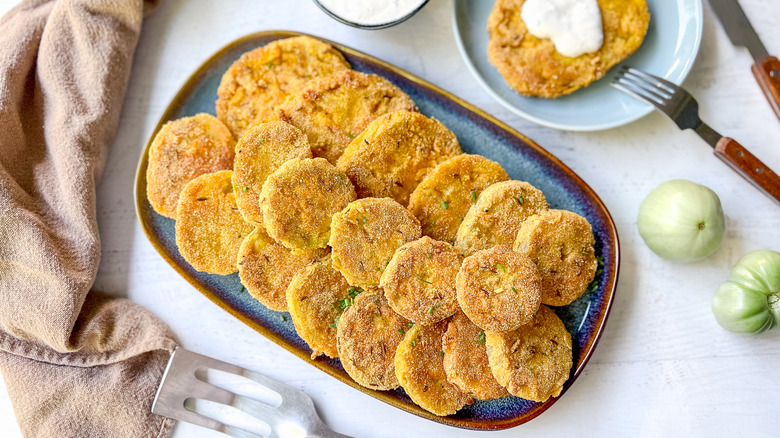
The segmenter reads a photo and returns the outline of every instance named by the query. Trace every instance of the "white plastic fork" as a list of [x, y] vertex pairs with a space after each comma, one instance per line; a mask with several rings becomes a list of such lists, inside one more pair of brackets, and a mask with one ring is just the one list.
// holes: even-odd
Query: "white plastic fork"
[[[218, 404], [231, 406], [256, 418], [270, 427], [271, 432], [264, 437], [273, 438], [284, 438], [290, 436], [324, 438], [352, 438], [333, 431], [324, 424], [318, 416], [311, 398], [302, 391], [255, 372], [177, 347], [170, 359], [157, 392], [152, 408], [153, 413], [218, 431], [234, 437], [247, 438], [261, 436], [242, 428], [228, 425], [190, 409], [187, 405], [188, 400], [207, 400]], [[274, 406], [244, 395], [239, 395], [201, 380], [196, 376], [196, 372], [204, 372], [209, 369], [216, 370], [247, 378], [261, 385], [266, 389], [279, 395], [282, 404]]]

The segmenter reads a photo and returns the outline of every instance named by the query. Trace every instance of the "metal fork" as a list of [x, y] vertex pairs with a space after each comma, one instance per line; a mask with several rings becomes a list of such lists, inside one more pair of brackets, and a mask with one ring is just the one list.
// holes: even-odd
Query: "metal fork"
[[624, 65], [611, 85], [616, 88], [640, 100], [651, 104], [672, 119], [680, 129], [692, 129], [709, 144], [714, 148], [715, 155], [764, 193], [780, 203], [780, 177], [767, 166], [733, 139], [720, 135], [701, 120], [698, 114], [698, 103], [688, 92], [675, 84], [664, 79]]
[[[320, 420], [310, 397], [300, 390], [244, 368], [191, 352], [182, 348], [176, 348], [166, 368], [152, 407], [154, 413], [219, 431], [234, 437], [258, 437], [256, 434], [236, 426], [231, 426], [196, 412], [187, 406], [188, 400], [206, 400], [223, 405], [232, 406], [264, 422], [272, 431], [266, 436], [271, 438], [287, 436], [329, 438], [351, 438], [331, 430]], [[213, 369], [250, 379], [280, 396], [281, 404], [274, 406], [249, 397], [237, 394], [206, 382], [196, 376], [196, 372], [202, 373], [209, 369]]]

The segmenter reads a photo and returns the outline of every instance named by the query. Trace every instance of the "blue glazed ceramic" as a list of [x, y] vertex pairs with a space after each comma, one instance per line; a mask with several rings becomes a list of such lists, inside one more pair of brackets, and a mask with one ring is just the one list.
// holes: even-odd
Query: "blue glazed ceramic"
[[[573, 336], [573, 365], [570, 378], [564, 386], [564, 393], [582, 371], [603, 330], [613, 298], [618, 276], [619, 254], [617, 231], [606, 207], [588, 185], [556, 158], [530, 140], [484, 112], [430, 84], [382, 61], [332, 42], [343, 53], [354, 69], [383, 76], [405, 91], [417, 104], [423, 114], [438, 119], [457, 135], [464, 152], [482, 155], [500, 163], [512, 178], [529, 182], [544, 192], [551, 207], [573, 211], [587, 218], [594, 230], [597, 254], [604, 259], [603, 271], [598, 275], [592, 288], [571, 305], [554, 309]], [[477, 402], [448, 417], [438, 417], [417, 407], [401, 389], [386, 392], [369, 390], [358, 385], [346, 374], [338, 360], [322, 356], [315, 360], [310, 359], [311, 350], [297, 335], [288, 314], [267, 309], [244, 290], [237, 275], [219, 276], [195, 271], [179, 254], [175, 241], [175, 221], [156, 214], [146, 198], [146, 175], [148, 150], [152, 137], [140, 159], [136, 179], [136, 204], [138, 217], [149, 240], [165, 260], [198, 290], [214, 302], [265, 336], [326, 373], [354, 388], [416, 415], [456, 427], [475, 429], [504, 429], [529, 421], [551, 406], [559, 398], [552, 398], [542, 404], [511, 396], [487, 402]], [[282, 31], [268, 31], [247, 36], [227, 46], [202, 65], [180, 90], [160, 120], [155, 133], [168, 121], [202, 112], [214, 114], [217, 89], [223, 73], [243, 53], [277, 39], [301, 35], [297, 33]]]

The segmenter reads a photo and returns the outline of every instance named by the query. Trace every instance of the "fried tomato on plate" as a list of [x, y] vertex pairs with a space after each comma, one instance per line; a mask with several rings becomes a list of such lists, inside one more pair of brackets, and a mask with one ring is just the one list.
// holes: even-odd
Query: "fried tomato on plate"
[[423, 234], [444, 242], [454, 242], [459, 228], [470, 208], [477, 200], [482, 191], [493, 184], [510, 179], [505, 170], [497, 163], [479, 155], [464, 154], [453, 157], [435, 167], [416, 188], [410, 196], [408, 208], [421, 222]]
[[225, 170], [202, 175], [189, 182], [181, 192], [177, 210], [177, 220], [175, 225], [176, 243], [182, 256], [195, 270], [221, 275], [228, 275], [237, 271], [237, 257], [242, 241], [255, 228], [244, 221], [237, 208], [231, 180], [232, 171]]
[[155, 136], [149, 150], [148, 164], [146, 176], [147, 186], [147, 197], [151, 205], [157, 213], [173, 219], [177, 218], [176, 211], [180, 192], [189, 181], [201, 175], [222, 170], [231, 170], [233, 163], [235, 140], [226, 126], [210, 114], [201, 113], [191, 117], [186, 117], [166, 123]]
[[245, 53], [228, 68], [222, 78], [217, 91], [216, 111], [217, 117], [226, 124], [237, 138], [241, 137], [247, 129], [258, 123], [275, 120], [277, 106], [290, 96], [300, 90], [306, 82], [315, 77], [327, 75], [350, 67], [340, 52], [325, 42], [306, 36], [300, 36], [273, 41], [266, 45]]
[[328, 76], [314, 79], [306, 84], [299, 92], [289, 98], [278, 110], [278, 118], [299, 128], [307, 135], [315, 156], [325, 158], [335, 165], [351, 141], [366, 129], [371, 122], [382, 115], [400, 110], [417, 111], [417, 107], [410, 97], [399, 88], [381, 76], [349, 70], [343, 70]]

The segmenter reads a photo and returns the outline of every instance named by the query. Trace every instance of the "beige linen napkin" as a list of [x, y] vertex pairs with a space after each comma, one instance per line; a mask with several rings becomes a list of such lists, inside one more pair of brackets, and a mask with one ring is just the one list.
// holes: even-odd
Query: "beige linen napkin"
[[166, 326], [135, 303], [90, 292], [99, 265], [100, 246], [96, 217], [96, 182], [115, 131], [144, 12], [152, 4], [141, 0], [24, 0], [0, 20], [0, 371], [6, 383], [19, 425], [25, 437], [168, 437], [173, 421], [151, 414], [150, 404], [175, 341]]

